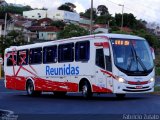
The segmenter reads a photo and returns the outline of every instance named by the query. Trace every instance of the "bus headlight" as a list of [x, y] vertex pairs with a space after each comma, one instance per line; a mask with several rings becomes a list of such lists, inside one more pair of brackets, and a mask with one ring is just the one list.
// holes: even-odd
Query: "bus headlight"
[[119, 77], [118, 80], [120, 83], [124, 83], [125, 81], [123, 78]]
[[150, 82], [154, 82], [155, 80], [156, 79], [152, 78], [148, 81]]

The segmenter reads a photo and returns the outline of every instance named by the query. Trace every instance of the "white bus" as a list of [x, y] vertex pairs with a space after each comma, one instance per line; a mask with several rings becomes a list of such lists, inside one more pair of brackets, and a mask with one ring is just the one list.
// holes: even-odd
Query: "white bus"
[[146, 93], [154, 91], [155, 73], [152, 53], [147, 41], [143, 38], [137, 36], [117, 34], [98, 34], [89, 36], [77, 37], [60, 40], [21, 46], [14, 46], [6, 49], [4, 58], [5, 80], [5, 87], [9, 89], [22, 90], [26, 90], [29, 95], [37, 95], [42, 93], [40, 92], [54, 92], [55, 95], [64, 95], [68, 92], [82, 92], [83, 97], [90, 97], [94, 93], [115, 93], [117, 97], [124, 97], [128, 93]]

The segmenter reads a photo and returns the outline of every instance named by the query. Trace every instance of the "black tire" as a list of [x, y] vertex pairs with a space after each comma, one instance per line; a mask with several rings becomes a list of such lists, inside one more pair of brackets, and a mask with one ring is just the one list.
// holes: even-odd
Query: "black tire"
[[61, 96], [59, 97], [65, 96], [67, 92], [61, 91], [57, 91], [53, 92], [54, 94], [54, 96]]
[[26, 90], [28, 95], [31, 96], [37, 96], [41, 95], [41, 91], [36, 91], [34, 90], [34, 86], [32, 81], [28, 81], [27, 83]]
[[124, 99], [126, 95], [127, 94], [116, 94], [116, 97], [119, 99]]
[[91, 98], [93, 94], [91, 90], [91, 86], [90, 86], [89, 82], [85, 81], [84, 82], [81, 89], [82, 90], [82, 94], [84, 98]]

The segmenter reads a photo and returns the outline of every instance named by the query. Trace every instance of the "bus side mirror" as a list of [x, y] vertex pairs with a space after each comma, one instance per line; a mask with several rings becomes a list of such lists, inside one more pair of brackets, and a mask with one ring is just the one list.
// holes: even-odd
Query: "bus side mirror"
[[109, 48], [104, 48], [104, 55], [109, 56], [110, 56]]
[[154, 61], [155, 59], [155, 53], [153, 48], [151, 47], [150, 47], [153, 59]]
[[104, 55], [109, 56], [110, 56], [109, 47], [109, 43], [108, 42], [104, 42], [103, 45], [104, 51]]

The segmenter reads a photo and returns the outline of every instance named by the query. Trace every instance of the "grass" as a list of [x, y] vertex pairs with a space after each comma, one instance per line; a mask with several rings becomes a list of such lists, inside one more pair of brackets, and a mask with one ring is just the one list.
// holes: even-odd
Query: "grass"
[[154, 91], [152, 94], [160, 95], [160, 86], [155, 86]]

